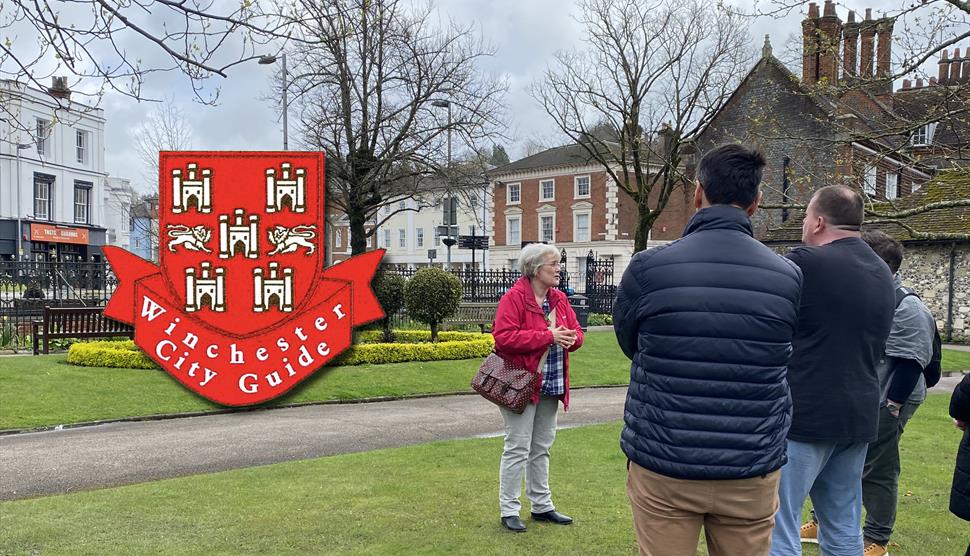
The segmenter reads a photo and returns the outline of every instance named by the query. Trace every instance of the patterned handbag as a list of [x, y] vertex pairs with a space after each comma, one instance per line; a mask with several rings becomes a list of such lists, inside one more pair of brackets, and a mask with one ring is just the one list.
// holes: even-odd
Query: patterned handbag
[[521, 414], [532, 399], [535, 391], [539, 387], [540, 373], [534, 372], [516, 366], [501, 358], [497, 353], [493, 352], [486, 357], [471, 383], [471, 387], [486, 399], [500, 406]]

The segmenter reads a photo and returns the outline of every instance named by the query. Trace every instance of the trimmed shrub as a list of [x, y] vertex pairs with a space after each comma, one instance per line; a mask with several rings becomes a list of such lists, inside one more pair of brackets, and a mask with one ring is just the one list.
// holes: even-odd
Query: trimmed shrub
[[81, 366], [142, 369], [159, 369], [158, 365], [136, 346], [133, 341], [106, 341], [82, 343], [74, 343], [69, 349], [67, 359], [68, 363]]
[[612, 325], [612, 315], [603, 313], [590, 313], [588, 317], [588, 326], [597, 326]]
[[[392, 331], [396, 343], [418, 343], [431, 341], [431, 333], [427, 330], [408, 330], [396, 329]], [[479, 332], [440, 331], [437, 338], [441, 341], [476, 341], [484, 339], [486, 335]], [[363, 331], [358, 334], [358, 343], [364, 343], [369, 344], [382, 342], [382, 331], [371, 330], [369, 331]]]
[[439, 323], [454, 314], [458, 309], [462, 293], [462, 284], [456, 276], [437, 267], [430, 267], [419, 270], [407, 282], [405, 289], [405, 299], [407, 311], [411, 318], [430, 325], [431, 331], [431, 341], [436, 342]]
[[390, 317], [399, 312], [404, 305], [405, 280], [401, 275], [391, 272], [379, 271], [372, 283], [375, 294], [385, 314], [385, 318], [381, 322], [384, 342], [393, 342], [393, 336], [390, 327]]
[[340, 356], [332, 365], [384, 364], [417, 361], [455, 360], [487, 357], [494, 347], [494, 340], [491, 335], [478, 334], [483, 339], [474, 341], [444, 341], [433, 343], [395, 343], [361, 344], [355, 346]]

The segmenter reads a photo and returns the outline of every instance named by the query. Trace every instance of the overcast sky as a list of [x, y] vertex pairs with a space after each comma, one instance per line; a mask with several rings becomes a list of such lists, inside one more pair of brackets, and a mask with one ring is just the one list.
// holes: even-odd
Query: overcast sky
[[[528, 94], [528, 86], [540, 76], [556, 51], [578, 45], [582, 29], [574, 20], [575, 8], [571, 0], [437, 0], [435, 4], [443, 18], [451, 17], [460, 22], [475, 24], [496, 49], [496, 55], [483, 64], [485, 70], [507, 75], [510, 86], [506, 99], [512, 123], [506, 148], [513, 159], [521, 156], [524, 141], [532, 137], [541, 138], [548, 146], [562, 142], [549, 119]], [[196, 103], [185, 79], [174, 73], [148, 80], [149, 94], [156, 98], [169, 98], [185, 112], [193, 127], [193, 148], [203, 150], [273, 150], [282, 148], [282, 129], [274, 103], [262, 99], [269, 93], [274, 67], [253, 63], [232, 68], [229, 78], [221, 80], [221, 93], [217, 107]], [[107, 170], [111, 175], [129, 178], [138, 189], [146, 190], [149, 186], [142, 177], [143, 169], [133, 148], [133, 134], [142, 120], [155, 107], [153, 103], [135, 101], [117, 94], [108, 94], [102, 104], [106, 119], [106, 146]], [[792, 35], [800, 36], [800, 21], [804, 15], [796, 13], [782, 20], [765, 18], [752, 20], [749, 30], [753, 47], [760, 49], [765, 34], [770, 35], [777, 56]], [[839, 15], [845, 19], [848, 8], [861, 12], [864, 8], [894, 5], [887, 0], [879, 0], [863, 3], [852, 0], [839, 8]], [[148, 46], [139, 43], [130, 45], [133, 51], [149, 57]], [[294, 147], [297, 139], [291, 128], [289, 146]]]

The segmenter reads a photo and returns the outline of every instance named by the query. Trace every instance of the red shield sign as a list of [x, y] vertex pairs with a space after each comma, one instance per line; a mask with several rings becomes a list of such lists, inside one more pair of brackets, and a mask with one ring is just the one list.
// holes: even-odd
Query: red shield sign
[[160, 156], [159, 233], [160, 266], [176, 297], [186, 301], [185, 310], [191, 318], [228, 335], [242, 337], [279, 325], [299, 313], [318, 281], [324, 265], [324, 173], [322, 153], [289, 153], [284, 157], [268, 157], [263, 153], [218, 153], [162, 152]]
[[179, 382], [206, 398], [225, 405], [248, 405], [261, 403], [281, 395], [350, 346], [353, 327], [384, 316], [368, 284], [383, 254], [382, 250], [355, 257], [332, 268], [324, 269], [324, 153], [271, 152], [164, 152], [160, 154], [159, 227], [160, 268], [115, 247], [104, 250], [121, 282], [104, 312], [107, 316], [135, 325], [135, 343]]

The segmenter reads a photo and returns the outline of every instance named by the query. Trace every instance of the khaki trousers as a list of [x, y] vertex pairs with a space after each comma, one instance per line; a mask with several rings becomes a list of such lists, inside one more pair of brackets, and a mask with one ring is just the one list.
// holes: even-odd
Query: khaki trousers
[[695, 556], [701, 527], [705, 529], [709, 556], [748, 556], [767, 555], [770, 551], [775, 512], [778, 507], [779, 469], [765, 476], [736, 480], [681, 480], [654, 473], [630, 461], [629, 465], [627, 489], [633, 512], [634, 525], [641, 556]]

